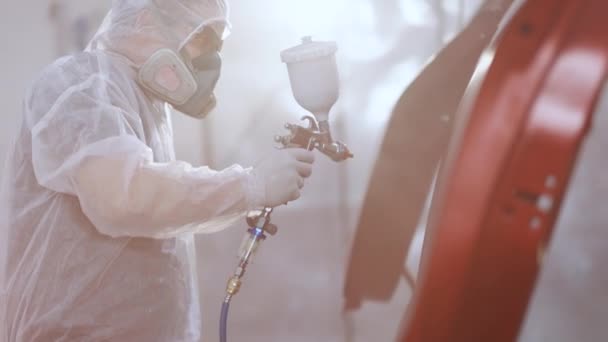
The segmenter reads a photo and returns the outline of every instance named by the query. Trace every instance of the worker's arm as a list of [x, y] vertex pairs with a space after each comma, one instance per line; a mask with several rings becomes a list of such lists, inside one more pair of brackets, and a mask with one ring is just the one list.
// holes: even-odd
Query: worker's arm
[[183, 232], [202, 229], [200, 224], [215, 222], [211, 226], [216, 229], [252, 208], [263, 190], [258, 189], [250, 171], [237, 166], [219, 172], [204, 168], [195, 168], [185, 162], [155, 163], [152, 150], [141, 140], [143, 125], [139, 115], [117, 87], [105, 78], [93, 76], [82, 84], [72, 86], [62, 93], [51, 106], [40, 105], [40, 97], [31, 99], [30, 104], [33, 113], [40, 108], [50, 108], [38, 116], [29, 118], [32, 125], [32, 161], [37, 180], [42, 186], [63, 194], [77, 196], [84, 213], [101, 233], [116, 237], [125, 236], [160, 238], [171, 237]]

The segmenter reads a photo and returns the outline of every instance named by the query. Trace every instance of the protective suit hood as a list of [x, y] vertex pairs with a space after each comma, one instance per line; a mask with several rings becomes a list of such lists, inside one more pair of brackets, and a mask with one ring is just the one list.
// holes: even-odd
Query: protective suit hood
[[141, 66], [150, 57], [160, 49], [165, 48], [178, 51], [194, 37], [208, 27], [213, 29], [219, 37], [225, 39], [230, 33], [229, 8], [227, 0], [114, 0], [111, 9], [91, 41], [87, 50], [101, 49], [112, 51], [128, 58], [137, 66]]

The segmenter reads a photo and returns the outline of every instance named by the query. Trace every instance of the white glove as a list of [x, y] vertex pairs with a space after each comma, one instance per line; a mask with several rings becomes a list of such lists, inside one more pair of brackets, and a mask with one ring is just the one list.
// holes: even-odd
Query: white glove
[[256, 203], [256, 205], [267, 207], [275, 207], [300, 198], [300, 190], [304, 184], [304, 178], [308, 178], [312, 173], [312, 165], [315, 158], [313, 152], [303, 149], [281, 149], [274, 152], [261, 161], [252, 171], [258, 189], [261, 193], [258, 197], [260, 203]]

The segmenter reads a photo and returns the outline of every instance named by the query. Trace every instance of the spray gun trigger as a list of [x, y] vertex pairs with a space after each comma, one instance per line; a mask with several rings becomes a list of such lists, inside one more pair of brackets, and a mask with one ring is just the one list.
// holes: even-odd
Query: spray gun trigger
[[319, 131], [319, 127], [317, 122], [315, 118], [311, 116], [306, 115], [301, 118], [302, 121], [308, 121], [309, 124], [308, 129], [311, 130], [316, 131], [314, 132]]

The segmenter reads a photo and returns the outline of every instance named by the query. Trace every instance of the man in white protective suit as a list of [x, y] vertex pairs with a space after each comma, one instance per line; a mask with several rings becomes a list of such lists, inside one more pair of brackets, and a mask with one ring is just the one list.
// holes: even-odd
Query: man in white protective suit
[[314, 159], [312, 152], [299, 149], [275, 150], [252, 169], [236, 166], [217, 171], [175, 160], [170, 115], [171, 109], [202, 119], [215, 105], [213, 90], [220, 74], [221, 60], [219, 51], [229, 28], [227, 0], [115, 0], [109, 13], [86, 51], [60, 59], [45, 69], [29, 90], [23, 105], [23, 119], [7, 163], [1, 195], [0, 257], [0, 340], [4, 342], [23, 341], [199, 341], [201, 328], [193, 234], [201, 232], [212, 232], [224, 229], [251, 209], [278, 206], [298, 198], [305, 178], [310, 176]]

